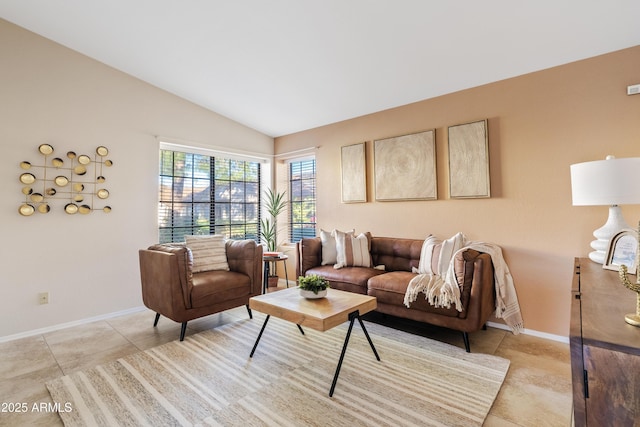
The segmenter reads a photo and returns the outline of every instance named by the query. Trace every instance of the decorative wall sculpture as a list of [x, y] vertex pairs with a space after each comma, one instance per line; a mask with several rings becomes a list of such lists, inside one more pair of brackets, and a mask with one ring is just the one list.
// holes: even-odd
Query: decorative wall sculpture
[[43, 156], [42, 164], [33, 164], [27, 161], [20, 162], [20, 167], [25, 171], [18, 177], [23, 186], [22, 190], [25, 200], [19, 207], [19, 213], [24, 216], [32, 216], [35, 212], [48, 213], [51, 209], [51, 203], [58, 201], [64, 205], [64, 211], [68, 214], [88, 214], [95, 210], [101, 210], [106, 213], [111, 211], [110, 205], [97, 206], [98, 202], [106, 200], [109, 196], [109, 192], [104, 186], [106, 178], [103, 172], [105, 168], [112, 166], [113, 162], [107, 159], [109, 152], [105, 146], [98, 146], [92, 159], [90, 155], [82, 154], [78, 155], [73, 151], [66, 152], [66, 159], [54, 155], [54, 147], [49, 144], [41, 144], [38, 148], [39, 153]]
[[341, 151], [342, 203], [348, 203], [367, 202], [366, 177], [366, 166], [365, 143], [355, 144], [341, 147]]
[[475, 122], [448, 127], [449, 171], [450, 198], [486, 198], [490, 197], [489, 155], [488, 146], [487, 119]]
[[381, 201], [420, 200], [437, 200], [436, 156], [435, 151], [435, 129], [418, 133], [378, 140], [374, 141], [375, 186], [376, 200]]

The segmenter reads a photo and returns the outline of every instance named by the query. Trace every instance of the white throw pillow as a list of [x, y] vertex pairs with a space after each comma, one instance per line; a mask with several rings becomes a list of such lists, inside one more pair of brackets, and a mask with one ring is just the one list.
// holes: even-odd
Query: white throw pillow
[[442, 242], [439, 256], [438, 261], [438, 274], [444, 276], [448, 270], [450, 264], [452, 260], [455, 253], [466, 245], [466, 238], [463, 233], [459, 232], [450, 238]]
[[193, 266], [192, 270], [194, 273], [206, 271], [219, 270], [229, 270], [226, 253], [226, 244], [224, 236], [220, 235], [197, 235], [195, 236], [185, 236], [186, 246], [192, 251], [193, 259]]
[[361, 233], [356, 237], [347, 233], [336, 231], [335, 235], [336, 241], [337, 257], [337, 261], [333, 268], [338, 269], [344, 267], [352, 266], [371, 267], [372, 265], [370, 253], [370, 233]]
[[[320, 231], [320, 235], [322, 247], [322, 258], [321, 265], [334, 265], [337, 261], [337, 254], [335, 234], [337, 230], [332, 230], [331, 232], [321, 229]], [[355, 231], [354, 229], [345, 232], [349, 234], [354, 235]]]

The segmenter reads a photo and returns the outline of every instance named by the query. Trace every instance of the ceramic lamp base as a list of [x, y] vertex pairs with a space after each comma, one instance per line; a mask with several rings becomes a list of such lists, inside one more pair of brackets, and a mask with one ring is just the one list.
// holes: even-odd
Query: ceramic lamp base
[[593, 235], [597, 239], [591, 242], [591, 247], [595, 250], [589, 253], [589, 258], [593, 261], [600, 264], [604, 264], [606, 255], [611, 238], [621, 230], [630, 228], [623, 217], [619, 206], [615, 205], [609, 207], [609, 212], [607, 222], [600, 228], [594, 231]]
[[634, 314], [628, 314], [626, 315], [625, 316], [625, 322], [627, 322], [627, 323], [637, 327], [640, 327], [640, 315]]

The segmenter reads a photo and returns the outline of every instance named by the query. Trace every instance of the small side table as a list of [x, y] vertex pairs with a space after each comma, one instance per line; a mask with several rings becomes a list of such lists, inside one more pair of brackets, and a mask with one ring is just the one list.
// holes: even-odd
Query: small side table
[[282, 261], [284, 265], [285, 273], [286, 285], [288, 289], [288, 275], [287, 271], [286, 260], [288, 260], [288, 256], [282, 254], [280, 255], [264, 255], [263, 258], [264, 266], [263, 289], [263, 293], [266, 293], [266, 289], [268, 284], [268, 278], [270, 275], [270, 262], [277, 262]]

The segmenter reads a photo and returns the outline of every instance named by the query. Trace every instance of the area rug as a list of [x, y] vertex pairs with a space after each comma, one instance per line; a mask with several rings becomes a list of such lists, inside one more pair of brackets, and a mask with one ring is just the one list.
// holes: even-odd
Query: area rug
[[293, 324], [271, 317], [253, 358], [249, 354], [265, 318], [257, 313], [253, 320], [243, 320], [190, 336], [182, 342], [176, 341], [122, 358], [114, 362], [62, 377], [46, 384], [54, 402], [66, 410], [59, 413], [66, 426], [171, 426], [175, 425], [220, 426], [481, 426], [486, 417], [507, 373], [510, 361], [491, 355], [468, 353], [459, 348], [369, 322], [365, 323], [382, 361], [377, 361], [357, 321], [354, 327], [333, 398], [328, 395], [347, 329], [345, 324], [324, 333], [306, 329], [303, 336]]

